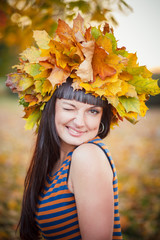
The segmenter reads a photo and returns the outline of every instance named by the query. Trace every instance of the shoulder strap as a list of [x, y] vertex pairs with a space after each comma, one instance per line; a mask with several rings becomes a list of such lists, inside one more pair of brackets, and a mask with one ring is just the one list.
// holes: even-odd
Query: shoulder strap
[[112, 169], [113, 171], [113, 166], [111, 162], [112, 159], [110, 154], [109, 151], [104, 143], [103, 143], [101, 138], [97, 137], [92, 140], [87, 142], [90, 143], [91, 143], [96, 145], [102, 149], [106, 156], [109, 162]]

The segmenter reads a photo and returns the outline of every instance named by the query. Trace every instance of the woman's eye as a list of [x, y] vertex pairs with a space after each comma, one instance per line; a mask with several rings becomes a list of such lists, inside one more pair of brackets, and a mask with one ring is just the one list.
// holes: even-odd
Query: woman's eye
[[93, 114], [98, 114], [100, 112], [98, 110], [92, 109], [89, 111]]
[[67, 111], [72, 111], [73, 109], [66, 108], [62, 108]]

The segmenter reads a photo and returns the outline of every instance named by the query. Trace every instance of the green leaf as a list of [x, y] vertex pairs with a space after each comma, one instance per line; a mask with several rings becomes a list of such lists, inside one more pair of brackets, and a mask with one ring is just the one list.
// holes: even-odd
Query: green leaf
[[39, 65], [41, 64], [36, 64], [38, 63], [34, 64], [26, 63], [24, 67], [24, 69], [26, 72], [27, 73], [34, 77], [35, 76], [39, 74], [40, 73], [42, 72], [39, 70], [41, 66]]
[[119, 97], [119, 100], [123, 106], [125, 108], [126, 112], [135, 112], [140, 113], [140, 104], [139, 99], [138, 99], [134, 97], [128, 97], [128, 98], [124, 96], [123, 97]]
[[42, 92], [42, 87], [45, 79], [43, 78], [44, 79], [35, 81], [35, 92], [40, 93]]
[[117, 50], [116, 53], [118, 55], [120, 55], [124, 57], [128, 57], [128, 52], [125, 50]]
[[128, 67], [126, 68], [129, 73], [133, 75], [140, 75], [145, 78], [149, 78], [152, 77], [152, 73], [145, 67], [147, 66], [140, 66], [136, 67], [130, 66], [132, 67]]
[[111, 40], [112, 44], [112, 50], [115, 51], [116, 51], [117, 47], [117, 42], [113, 34], [111, 33], [105, 33], [106, 38], [107, 37]]
[[154, 80], [150, 78], [144, 78], [141, 76], [134, 76], [132, 80], [129, 81], [129, 83], [133, 85], [133, 87], [134, 85], [138, 94], [144, 94], [142, 93], [153, 95], [153, 96], [158, 94], [160, 93], [160, 89], [158, 85], [158, 80]]
[[38, 109], [34, 109], [36, 110], [32, 112], [26, 120], [25, 129], [27, 130], [31, 130], [35, 125], [38, 121], [40, 119], [41, 115], [39, 108], [36, 108]]
[[36, 30], [34, 31], [33, 32], [33, 36], [36, 42], [39, 47], [39, 48], [44, 49], [49, 49], [48, 43], [49, 44], [51, 38], [45, 30]]
[[19, 104], [25, 107], [28, 107], [29, 103], [25, 102], [25, 100], [26, 99], [22, 98], [19, 100]]
[[95, 27], [92, 27], [91, 29], [91, 33], [94, 38], [97, 39], [98, 39], [98, 37], [102, 35], [100, 30]]

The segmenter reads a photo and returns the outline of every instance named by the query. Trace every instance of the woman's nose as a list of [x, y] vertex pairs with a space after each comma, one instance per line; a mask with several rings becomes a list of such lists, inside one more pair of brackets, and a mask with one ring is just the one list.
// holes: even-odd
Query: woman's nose
[[84, 117], [84, 113], [82, 112], [78, 112], [75, 117], [74, 120], [75, 125], [79, 127], [84, 126], [85, 122]]

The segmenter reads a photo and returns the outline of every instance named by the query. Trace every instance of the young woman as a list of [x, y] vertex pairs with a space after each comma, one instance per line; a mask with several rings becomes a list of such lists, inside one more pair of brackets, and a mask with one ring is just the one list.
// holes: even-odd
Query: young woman
[[59, 19], [55, 37], [51, 38], [45, 31], [35, 31], [34, 35], [38, 48], [32, 47], [21, 53], [20, 64], [16, 66], [18, 72], [9, 74], [6, 84], [14, 92], [18, 93], [21, 103], [24, 107], [28, 130], [37, 125], [38, 133], [34, 154], [25, 180], [25, 185], [21, 216], [19, 224], [21, 240], [36, 240], [42, 236], [46, 239], [53, 239], [114, 240], [122, 239], [118, 207], [118, 192], [117, 177], [113, 161], [106, 147], [100, 139], [106, 137], [110, 129], [110, 124], [116, 124], [125, 118], [135, 124], [138, 116], [144, 117], [147, 110], [145, 103], [149, 96], [160, 93], [159, 87], [151, 77], [152, 73], [144, 66], [138, 66], [136, 54], [126, 52], [125, 47], [119, 48], [112, 30], [106, 22], [103, 28], [90, 27], [85, 30], [84, 19], [79, 15], [73, 21], [73, 29], [63, 21]]
[[111, 106], [99, 97], [95, 97], [90, 94], [85, 94], [84, 90], [74, 91], [71, 85], [73, 81], [69, 78], [66, 83], [57, 88], [49, 102], [45, 105], [40, 125], [35, 149], [30, 167], [26, 177], [24, 194], [21, 218], [19, 223], [21, 239], [39, 239], [41, 233], [44, 239], [67, 239], [100, 240], [122, 239], [120, 229], [118, 209], [118, 202], [117, 181], [115, 169], [109, 153], [105, 146], [100, 139], [108, 134], [112, 117]]

